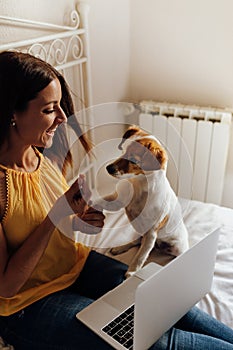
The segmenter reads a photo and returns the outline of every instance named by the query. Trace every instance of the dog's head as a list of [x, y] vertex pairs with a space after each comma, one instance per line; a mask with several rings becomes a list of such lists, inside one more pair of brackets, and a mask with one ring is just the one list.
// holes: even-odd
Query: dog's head
[[137, 126], [131, 126], [124, 134], [118, 148], [124, 151], [123, 155], [118, 159], [106, 167], [109, 174], [115, 177], [120, 178], [124, 178], [131, 177], [136, 175], [143, 174], [161, 169], [166, 169], [167, 161], [167, 154], [165, 150], [157, 139], [153, 136], [147, 133], [141, 129]]

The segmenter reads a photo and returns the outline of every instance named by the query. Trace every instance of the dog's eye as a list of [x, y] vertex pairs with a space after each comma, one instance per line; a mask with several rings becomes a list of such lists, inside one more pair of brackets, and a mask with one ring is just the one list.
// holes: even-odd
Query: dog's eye
[[139, 159], [138, 161], [135, 157], [131, 157], [128, 159], [131, 163], [138, 164], [139, 164]]

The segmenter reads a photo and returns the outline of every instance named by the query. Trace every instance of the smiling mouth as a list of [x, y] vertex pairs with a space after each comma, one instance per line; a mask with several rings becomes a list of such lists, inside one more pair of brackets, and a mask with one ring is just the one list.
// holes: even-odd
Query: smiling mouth
[[52, 128], [54, 129], [49, 129], [45, 132], [50, 136], [53, 136], [56, 130], [56, 128]]

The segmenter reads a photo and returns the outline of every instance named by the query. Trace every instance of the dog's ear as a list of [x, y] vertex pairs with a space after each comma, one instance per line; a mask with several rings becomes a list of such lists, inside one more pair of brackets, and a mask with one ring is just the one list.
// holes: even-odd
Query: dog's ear
[[143, 157], [143, 163], [142, 167], [143, 169], [148, 171], [152, 170], [166, 169], [167, 160], [167, 156], [166, 151], [161, 147], [156, 145], [155, 146], [153, 142], [149, 142], [146, 146], [147, 146], [148, 151], [146, 151]]
[[129, 138], [138, 133], [140, 129], [139, 128], [138, 126], [134, 125], [132, 125], [132, 126], [128, 128], [126, 132], [123, 134], [122, 139], [119, 145], [118, 144], [118, 149], [122, 150], [122, 146], [125, 141]]

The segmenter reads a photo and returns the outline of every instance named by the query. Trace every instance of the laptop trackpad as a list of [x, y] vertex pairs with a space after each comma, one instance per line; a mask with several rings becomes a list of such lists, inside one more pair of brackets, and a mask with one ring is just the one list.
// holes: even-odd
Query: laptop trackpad
[[135, 294], [137, 286], [145, 280], [152, 276], [154, 273], [159, 271], [162, 267], [155, 263], [150, 263], [145, 266], [140, 270], [136, 272], [136, 274], [126, 280], [121, 284], [102, 297], [103, 301], [104, 301], [120, 311], [123, 311], [135, 302]]
[[109, 304], [120, 311], [124, 311], [127, 307], [135, 302], [135, 292], [138, 285], [144, 281], [136, 276], [132, 276], [117, 287], [113, 290], [103, 296], [102, 299], [105, 302]]

